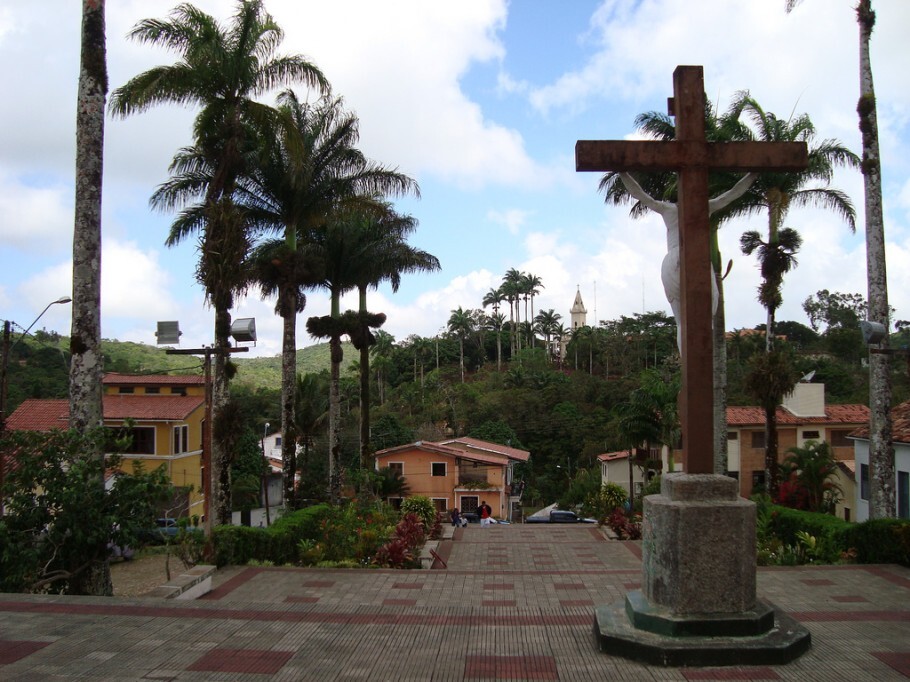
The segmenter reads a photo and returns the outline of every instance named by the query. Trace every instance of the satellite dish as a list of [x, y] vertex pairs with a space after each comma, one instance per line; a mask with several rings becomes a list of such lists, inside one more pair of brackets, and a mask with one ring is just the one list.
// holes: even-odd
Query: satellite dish
[[800, 380], [801, 383], [808, 383], [812, 380], [816, 373], [816, 370], [812, 370], [807, 374], [803, 376]]

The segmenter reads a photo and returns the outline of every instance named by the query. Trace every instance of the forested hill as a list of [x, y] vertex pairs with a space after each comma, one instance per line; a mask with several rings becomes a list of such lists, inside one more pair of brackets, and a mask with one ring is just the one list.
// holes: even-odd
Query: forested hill
[[[8, 373], [8, 415], [26, 398], [66, 398], [68, 389], [69, 338], [53, 333], [40, 331], [18, 343], [11, 354]], [[202, 374], [202, 357], [183, 355], [167, 355], [165, 348], [143, 344], [104, 339], [102, 343], [102, 351], [105, 357], [105, 370], [126, 373], [152, 374], [169, 373]], [[280, 385], [281, 356], [248, 358], [239, 354], [232, 357], [239, 369], [233, 383], [255, 390], [259, 388], [278, 389]], [[317, 373], [330, 368], [329, 347], [327, 342], [299, 349], [297, 353], [297, 373]], [[344, 344], [343, 373], [358, 357], [358, 352], [349, 344]]]

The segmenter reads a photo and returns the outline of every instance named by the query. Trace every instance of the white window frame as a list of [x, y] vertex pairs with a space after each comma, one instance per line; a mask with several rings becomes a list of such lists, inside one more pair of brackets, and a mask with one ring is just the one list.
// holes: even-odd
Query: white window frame
[[173, 435], [172, 442], [173, 454], [180, 454], [189, 452], [188, 424], [174, 426], [172, 431]]
[[[444, 462], [431, 462], [431, 469], [430, 473], [431, 477], [445, 477], [448, 475], [448, 471], [447, 462], [443, 461]], [[436, 465], [442, 465], [443, 469], [443, 474], [439, 475], [433, 472]]]

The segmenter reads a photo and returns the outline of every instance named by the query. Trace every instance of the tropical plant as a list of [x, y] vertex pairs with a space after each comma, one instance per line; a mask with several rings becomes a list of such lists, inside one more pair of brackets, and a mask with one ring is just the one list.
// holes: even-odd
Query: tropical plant
[[809, 511], [831, 513], [843, 492], [834, 479], [837, 469], [837, 462], [827, 442], [808, 441], [801, 447], [791, 447], [782, 465], [782, 481], [779, 494], [779, 502], [784, 505]]
[[407, 243], [406, 237], [416, 229], [417, 221], [410, 216], [401, 216], [388, 207], [382, 215], [363, 214], [363, 240], [360, 256], [362, 266], [355, 275], [359, 304], [356, 326], [348, 331], [354, 347], [360, 351], [360, 462], [362, 467], [368, 467], [371, 453], [370, 438], [370, 349], [377, 341], [370, 329], [380, 327], [385, 321], [385, 314], [372, 314], [368, 312], [366, 300], [368, 287], [376, 288], [383, 281], [388, 281], [394, 293], [398, 291], [402, 274], [423, 271], [440, 270], [439, 260], [434, 256]]
[[[865, 229], [868, 291], [869, 295], [869, 319], [883, 325], [886, 334], [881, 347], [887, 350], [889, 343], [889, 311], [886, 263], [886, 246], [883, 216], [881, 162], [877, 113], [870, 45], [876, 19], [871, 0], [859, 0], [854, 8], [859, 29], [859, 66], [860, 94], [857, 106], [862, 142], [862, 162], [860, 166], [864, 178]], [[891, 414], [892, 394], [891, 371], [891, 353], [875, 353], [869, 357], [870, 373], [870, 514], [871, 518], [892, 518], [896, 512], [896, 488]], [[786, 0], [786, 11], [791, 11], [802, 0]]]
[[[297, 313], [302, 311], [305, 298], [300, 289], [318, 284], [320, 262], [307, 254], [305, 246], [312, 238], [312, 232], [320, 230], [332, 214], [341, 208], [358, 209], [381, 216], [388, 210], [375, 196], [419, 194], [415, 182], [407, 176], [369, 161], [355, 146], [360, 136], [357, 117], [345, 111], [341, 98], [324, 97], [314, 104], [302, 103], [292, 91], [285, 91], [278, 97], [279, 113], [275, 134], [264, 134], [262, 157], [242, 186], [244, 201], [257, 224], [268, 229], [284, 231], [283, 249], [278, 244], [262, 245], [257, 262], [261, 264], [259, 283], [265, 295], [279, 294], [277, 310], [284, 320], [283, 351], [283, 424], [293, 423], [292, 402], [296, 347], [295, 334]], [[284, 462], [290, 461], [293, 439], [285, 437]], [[364, 362], [365, 348], [361, 349], [361, 369], [368, 376], [368, 359]]]
[[[317, 435], [323, 428], [328, 416], [328, 388], [322, 376], [311, 374], [297, 375], [295, 385], [294, 433], [296, 437], [293, 457], [289, 469], [295, 472], [308, 470], [310, 453]], [[286, 497], [286, 503], [291, 510], [298, 508], [296, 479], [292, 479], [290, 486], [285, 482], [286, 490], [289, 486], [293, 492], [289, 498]], [[302, 462], [297, 461], [297, 451], [301, 452]]]
[[552, 309], [540, 312], [534, 319], [535, 330], [544, 336], [547, 358], [550, 362], [552, 354], [550, 342], [552, 336], [558, 332], [559, 322], [563, 317]]
[[[186, 3], [177, 6], [166, 20], [148, 19], [138, 22], [128, 34], [133, 40], [169, 48], [181, 56], [174, 65], [154, 67], [134, 77], [112, 93], [111, 112], [123, 117], [146, 110], [159, 103], [194, 104], [201, 108], [194, 122], [194, 146], [179, 153], [170, 169], [175, 176], [154, 194], [153, 206], [168, 210], [197, 201], [174, 221], [167, 243], [172, 246], [194, 233], [202, 233], [197, 276], [215, 313], [212, 394], [213, 423], [217, 423], [228, 396], [227, 362], [231, 314], [235, 293], [244, 288], [246, 276], [243, 267], [249, 247], [248, 224], [234, 202], [238, 179], [249, 168], [250, 158], [258, 143], [255, 133], [275, 112], [256, 98], [277, 87], [300, 83], [327, 92], [329, 83], [318, 68], [300, 56], [275, 56], [284, 34], [265, 9], [261, 0], [240, 0], [229, 28], [222, 27], [213, 17]], [[223, 443], [213, 438], [209, 472], [214, 500], [208, 502], [212, 515], [221, 523], [230, 523], [230, 478], [225, 474], [230, 455]]]
[[460, 368], [461, 382], [464, 383], [465, 374], [464, 353], [464, 343], [466, 339], [474, 330], [474, 321], [469, 310], [464, 310], [460, 305], [456, 310], [452, 310], [447, 325], [448, 331], [457, 337], [459, 341], [460, 359]]
[[0, 590], [7, 592], [28, 592], [110, 596], [113, 592], [109, 576], [104, 590], [100, 590], [98, 565], [106, 565], [112, 547], [138, 546], [140, 530], [153, 526], [157, 505], [168, 499], [172, 491], [163, 466], [149, 472], [134, 464], [134, 474], [117, 473], [109, 490], [98, 484], [107, 470], [118, 471], [122, 460], [116, 456], [100, 457], [96, 454], [105, 450], [105, 430], [97, 427], [83, 434], [74, 429], [47, 433], [28, 431], [5, 432], [0, 440], [0, 450], [16, 453], [16, 466], [8, 469], [2, 492], [6, 499], [5, 512], [0, 523]]
[[849, 196], [829, 185], [836, 167], [859, 167], [859, 158], [837, 140], [830, 139], [814, 144], [816, 131], [808, 115], [804, 114], [784, 120], [765, 110], [747, 91], [737, 95], [733, 108], [744, 113], [750, 120], [755, 130], [749, 129], [753, 138], [765, 142], [805, 142], [808, 146], [808, 164], [806, 170], [761, 173], [749, 192], [749, 201], [742, 206], [739, 213], [745, 214], [764, 209], [768, 210], [768, 239], [763, 243], [756, 232], [746, 232], [741, 241], [744, 253], [750, 254], [760, 247], [759, 256], [763, 280], [758, 297], [768, 312], [766, 331], [766, 351], [773, 349], [774, 328], [774, 313], [781, 302], [780, 284], [784, 274], [796, 263], [792, 256], [799, 248], [801, 241], [797, 231], [782, 226], [791, 206], [816, 206], [834, 211], [846, 221], [851, 230], [855, 232], [855, 212]]
[[504, 317], [499, 311], [500, 305], [505, 299], [500, 288], [491, 288], [484, 296], [482, 302], [484, 309], [488, 306], [492, 306], [493, 314], [490, 318], [492, 326], [496, 333], [497, 353], [497, 371], [501, 371], [501, 332], [504, 322]]
[[777, 495], [780, 479], [776, 411], [784, 396], [792, 391], [800, 376], [789, 353], [784, 350], [775, 348], [769, 353], [759, 353], [752, 356], [749, 361], [749, 370], [744, 381], [745, 389], [758, 403], [765, 413], [765, 492], [773, 497]]

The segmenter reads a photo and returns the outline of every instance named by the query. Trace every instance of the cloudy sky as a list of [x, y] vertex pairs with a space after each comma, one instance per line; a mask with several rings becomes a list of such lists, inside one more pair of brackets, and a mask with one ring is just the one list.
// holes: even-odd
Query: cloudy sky
[[[482, 296], [512, 267], [540, 276], [545, 287], [534, 305], [567, 315], [578, 286], [587, 305], [589, 323], [658, 308], [669, 312], [658, 277], [666, 230], [656, 216], [632, 222], [626, 209], [605, 206], [597, 190], [599, 175], [574, 172], [574, 141], [631, 137], [637, 112], [665, 109], [677, 64], [703, 64], [708, 95], [723, 111], [736, 91], [745, 89], [779, 117], [808, 112], [821, 138], [836, 138], [860, 153], [855, 104], [858, 94], [858, 35], [852, 0], [806, 0], [788, 16], [782, 0], [571, 0], [473, 0], [466, 2], [411, 0], [266, 0], [266, 6], [286, 33], [281, 52], [303, 54], [320, 67], [361, 123], [361, 147], [369, 157], [412, 175], [419, 182], [423, 198], [397, 204], [421, 222], [412, 243], [440, 257], [442, 272], [407, 277], [397, 295], [383, 289], [371, 295], [370, 309], [388, 314], [387, 330], [400, 340], [413, 333], [431, 337], [444, 327], [452, 308], [480, 308]], [[0, 0], [0, 295], [0, 316], [26, 327], [48, 302], [70, 293], [76, 93], [78, 75], [80, 3], [69, 0]], [[103, 337], [153, 344], [156, 320], [180, 320], [185, 348], [211, 342], [212, 315], [194, 278], [196, 243], [163, 246], [172, 216], [151, 212], [147, 202], [177, 148], [189, 143], [194, 111], [167, 105], [125, 120], [107, 119], [103, 211]], [[900, 319], [910, 318], [910, 105], [908, 82], [910, 5], [906, 0], [875, 0], [878, 17], [872, 53], [881, 130], [890, 299]], [[785, 223], [799, 230], [805, 240], [797, 269], [786, 278], [780, 318], [807, 322], [800, 303], [820, 288], [866, 294], [862, 180], [857, 171], [839, 171], [833, 183], [854, 198], [860, 228], [854, 236], [837, 216], [794, 208]], [[157, 0], [107, 0], [108, 67], [112, 89], [151, 66], [175, 61], [171, 53], [125, 40], [126, 31], [144, 17], [164, 17], [176, 3]], [[739, 254], [738, 237], [746, 229], [766, 230], [765, 216], [723, 228], [720, 247], [734, 265], [726, 284], [728, 326], [751, 327], [765, 319], [755, 297], [759, 278], [754, 259]], [[255, 354], [273, 355], [280, 350], [280, 325], [272, 304], [254, 294], [240, 303], [234, 316], [256, 318], [260, 340]], [[312, 343], [303, 330], [306, 316], [327, 314], [327, 294], [313, 292], [298, 327], [301, 345]], [[69, 306], [52, 306], [37, 327], [69, 332]], [[198, 0], [197, 6], [226, 22], [233, 12], [233, 0]]]

